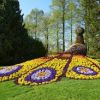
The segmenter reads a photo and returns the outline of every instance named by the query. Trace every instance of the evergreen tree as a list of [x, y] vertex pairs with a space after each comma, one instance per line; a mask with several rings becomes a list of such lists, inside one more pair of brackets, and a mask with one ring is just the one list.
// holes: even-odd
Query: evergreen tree
[[[23, 20], [23, 15], [21, 15], [21, 11], [19, 7], [19, 3], [18, 0], [4, 0], [0, 1], [0, 63], [3, 64], [14, 64], [20, 62], [21, 62], [30, 58], [38, 57], [40, 56], [44, 56], [46, 52], [46, 51], [42, 43], [36, 40], [34, 40], [28, 36], [27, 31], [24, 27]], [[43, 49], [42, 50], [44, 51], [39, 52], [39, 50]]]

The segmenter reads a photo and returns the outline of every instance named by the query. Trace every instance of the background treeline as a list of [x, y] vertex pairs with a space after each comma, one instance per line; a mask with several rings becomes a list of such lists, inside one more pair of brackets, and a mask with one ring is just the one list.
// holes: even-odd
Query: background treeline
[[52, 0], [52, 2], [50, 6], [50, 12], [46, 13], [42, 10], [38, 9], [32, 9], [32, 10], [29, 15], [26, 16], [24, 22], [25, 22], [25, 26], [28, 30], [28, 34], [34, 38], [37, 39], [41, 40], [45, 46], [48, 50], [49, 53], [60, 52], [65, 51], [75, 40], [75, 28], [79, 26], [81, 26], [85, 28], [85, 43], [87, 44], [88, 50], [88, 54], [92, 56], [99, 57], [100, 57], [100, 0]]
[[26, 16], [23, 22], [23, 15], [21, 15], [21, 11], [19, 7], [19, 3], [18, 0], [0, 0], [0, 65], [8, 65], [17, 63], [30, 59], [42, 56], [45, 56], [48, 52], [49, 54], [58, 52], [62, 52], [66, 50], [75, 40], [75, 29], [77, 26], [81, 26], [85, 28], [85, 41], [87, 45], [88, 49], [88, 55], [94, 56], [98, 58], [100, 57], [100, 0], [52, 0], [52, 2], [50, 5], [50, 12], [46, 13], [42, 10], [38, 9], [32, 9], [32, 10], [29, 15]]

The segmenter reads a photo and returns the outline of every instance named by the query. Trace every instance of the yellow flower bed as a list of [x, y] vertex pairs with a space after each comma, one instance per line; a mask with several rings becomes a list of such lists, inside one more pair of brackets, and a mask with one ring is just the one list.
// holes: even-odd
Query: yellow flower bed
[[[19, 84], [28, 85], [26, 84], [34, 85], [41, 84], [50, 83], [54, 81], [58, 80], [59, 77], [63, 74], [63, 70], [66, 64], [66, 62], [69, 60], [65, 60], [54, 58], [53, 60], [49, 61], [46, 63], [45, 63], [42, 65], [38, 67], [33, 70], [31, 70], [27, 73], [23, 75], [19, 78], [18, 79], [18, 84]], [[36, 79], [38, 78], [38, 75], [36, 78], [35, 80], [34, 78], [32, 79], [34, 80], [33, 82], [30, 74], [33, 72], [33, 74], [35, 74], [34, 71], [38, 70], [37, 71], [40, 69], [43, 69], [45, 71], [41, 72], [41, 71], [37, 73], [41, 73], [40, 74], [45, 72], [45, 74], [42, 74], [45, 76], [43, 76], [45, 81], [40, 81], [38, 83]], [[45, 77], [46, 72], [47, 71], [51, 69], [55, 71], [55, 75], [50, 79], [49, 80], [49, 81], [45, 79], [46, 75]], [[27, 79], [28, 75], [30, 75], [30, 79], [27, 80], [26, 77]], [[50, 74], [51, 75], [54, 73]], [[46, 71], [45, 70], [46, 68]]]
[[[39, 65], [49, 60], [50, 58], [37, 58], [38, 59], [30, 60], [30, 61], [27, 61], [20, 64], [17, 64], [12, 66], [8, 66], [8, 67], [0, 67], [0, 69], [2, 69], [2, 74], [0, 75], [0, 81], [6, 81], [6, 80], [10, 80], [16, 78], [22, 75], [23, 74], [27, 73], [30, 70], [38, 66]], [[14, 67], [18, 67], [19, 66], [20, 67], [19, 70], [15, 70], [13, 69]], [[3, 70], [5, 72], [3, 75]], [[9, 74], [4, 74], [9, 72]], [[11, 74], [10, 71], [13, 71]], [[9, 69], [11, 69], [9, 70]], [[13, 70], [14, 70], [14, 71]]]
[[[89, 58], [85, 56], [86, 57], [79, 55], [75, 55], [75, 57], [74, 55], [70, 64], [66, 73], [66, 77], [77, 79], [93, 79], [100, 78], [100, 66], [98, 62]], [[76, 70], [75, 68], [76, 66]]]
[[85, 56], [79, 55], [75, 55], [64, 53], [60, 53], [62, 54], [52, 55], [51, 55], [47, 57], [43, 57], [28, 61], [18, 64], [12, 66], [4, 67], [0, 67], [0, 82], [13, 79], [16, 79], [16, 83], [22, 85], [36, 85], [49, 83], [60, 80], [62, 76], [65, 76], [69, 78], [78, 79], [95, 79], [100, 78], [100, 66], [99, 62], [96, 61], [92, 59]]

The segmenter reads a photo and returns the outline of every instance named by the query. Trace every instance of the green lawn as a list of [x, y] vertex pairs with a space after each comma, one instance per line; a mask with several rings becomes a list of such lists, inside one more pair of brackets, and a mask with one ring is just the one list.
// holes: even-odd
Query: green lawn
[[100, 100], [100, 80], [76, 80], [64, 78], [59, 82], [56, 82], [51, 84], [36, 86], [22, 86], [14, 84], [12, 81], [6, 82], [4, 82], [0, 83], [0, 100]]

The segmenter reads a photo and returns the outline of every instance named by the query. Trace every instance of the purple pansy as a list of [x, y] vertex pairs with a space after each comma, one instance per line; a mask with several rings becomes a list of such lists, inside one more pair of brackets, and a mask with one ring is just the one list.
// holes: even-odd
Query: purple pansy
[[6, 76], [10, 76], [9, 75], [14, 73], [21, 69], [22, 66], [18, 65], [14, 66], [4, 67], [0, 69], [0, 77]]
[[40, 68], [34, 71], [30, 74], [27, 76], [25, 80], [28, 81], [39, 83], [46, 82], [51, 80], [55, 78], [56, 72], [53, 68], [49, 68], [48, 67], [44, 68]]
[[93, 69], [83, 66], [77, 66], [73, 68], [73, 72], [74, 71], [79, 74], [90, 75], [97, 75], [97, 71], [96, 73]]

